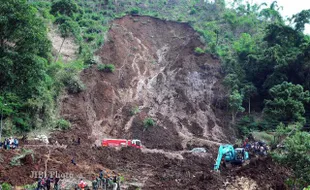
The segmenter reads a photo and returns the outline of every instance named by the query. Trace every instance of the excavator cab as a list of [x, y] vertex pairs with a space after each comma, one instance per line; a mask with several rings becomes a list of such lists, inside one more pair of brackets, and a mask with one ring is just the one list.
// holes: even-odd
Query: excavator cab
[[235, 160], [239, 160], [243, 162], [244, 161], [249, 159], [249, 156], [247, 150], [246, 152], [244, 148], [237, 148], [235, 149], [235, 153], [236, 157]]
[[242, 165], [244, 162], [249, 160], [249, 155], [247, 151], [246, 152], [244, 148], [235, 148], [231, 145], [227, 144], [223, 145], [220, 145], [216, 162], [214, 166], [214, 170], [217, 171], [218, 171], [219, 168], [222, 161], [222, 158], [224, 158], [224, 162], [226, 166], [230, 166], [231, 164], [238, 165]]

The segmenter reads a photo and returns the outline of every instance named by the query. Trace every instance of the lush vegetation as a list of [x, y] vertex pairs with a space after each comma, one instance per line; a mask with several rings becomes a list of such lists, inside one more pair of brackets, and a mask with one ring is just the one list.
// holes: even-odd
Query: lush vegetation
[[37, 10], [28, 4], [24, 0], [16, 1], [4, 0], [0, 6], [0, 97], [0, 108], [7, 127], [2, 131], [7, 134], [17, 131], [28, 131], [35, 126], [43, 126], [50, 125], [50, 118], [52, 117], [55, 106], [53, 101], [59, 92], [54, 85], [56, 81], [53, 80], [54, 76], [54, 67], [50, 64], [51, 58], [51, 44], [47, 37], [47, 30], [42, 20], [37, 17]]

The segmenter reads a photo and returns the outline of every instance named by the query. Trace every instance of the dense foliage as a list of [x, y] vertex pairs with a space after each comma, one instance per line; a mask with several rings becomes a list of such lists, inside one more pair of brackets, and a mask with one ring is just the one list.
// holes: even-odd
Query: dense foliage
[[50, 68], [49, 61], [51, 57], [51, 44], [47, 37], [47, 30], [42, 20], [38, 18], [36, 9], [27, 4], [25, 0], [3, 0], [0, 5], [0, 107], [8, 126], [4, 132], [9, 133], [16, 130], [23, 131], [27, 131], [35, 126], [44, 125], [48, 125], [49, 117], [54, 108], [53, 99], [57, 93], [53, 88], [52, 74], [49, 72]]

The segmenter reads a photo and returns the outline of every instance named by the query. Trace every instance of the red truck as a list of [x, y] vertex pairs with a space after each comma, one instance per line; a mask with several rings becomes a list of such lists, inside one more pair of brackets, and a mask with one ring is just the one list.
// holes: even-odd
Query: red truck
[[120, 139], [105, 139], [103, 140], [102, 141], [102, 146], [107, 147], [127, 147], [129, 146], [137, 148], [142, 148], [142, 146], [141, 141], [136, 139], [132, 140]]

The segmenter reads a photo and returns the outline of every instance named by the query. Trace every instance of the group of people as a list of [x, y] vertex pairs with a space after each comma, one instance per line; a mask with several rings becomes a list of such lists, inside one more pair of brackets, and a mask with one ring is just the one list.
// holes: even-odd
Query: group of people
[[[103, 170], [101, 170], [98, 177], [94, 177], [92, 183], [92, 189], [94, 190], [98, 190], [99, 188], [105, 190], [120, 190], [120, 180], [119, 176], [115, 175], [113, 176], [109, 176], [104, 174]], [[85, 182], [84, 182], [82, 178], [79, 183], [75, 189], [78, 190], [78, 189], [81, 190], [90, 189]]]
[[266, 143], [262, 141], [256, 141], [252, 143], [248, 141], [250, 140], [249, 139], [245, 139], [244, 143], [243, 144], [244, 149], [247, 151], [252, 152], [256, 154], [263, 155], [267, 155], [267, 153], [269, 149]]
[[38, 180], [37, 189], [35, 190], [51, 190], [51, 183], [54, 183], [53, 190], [57, 190], [61, 189], [59, 187], [59, 180], [61, 179], [57, 178], [53, 178], [53, 179], [49, 177], [45, 178], [39, 178]]
[[0, 142], [0, 148], [4, 147], [2, 148], [6, 149], [13, 149], [18, 148], [19, 142], [17, 138], [15, 138], [9, 137], [11, 138], [7, 138], [3, 141], [5, 142]]

